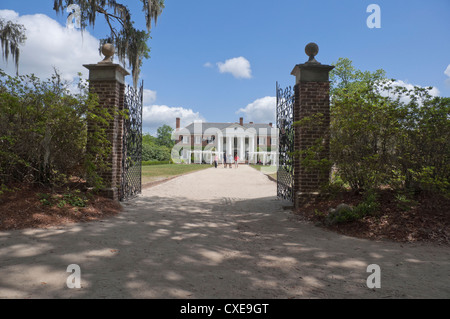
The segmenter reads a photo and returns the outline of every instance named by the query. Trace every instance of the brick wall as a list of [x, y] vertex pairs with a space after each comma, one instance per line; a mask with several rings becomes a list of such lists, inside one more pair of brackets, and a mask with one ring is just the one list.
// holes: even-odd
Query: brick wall
[[[294, 108], [294, 120], [295, 122], [318, 113], [324, 114], [321, 120], [305, 127], [295, 127], [295, 149], [301, 151], [307, 149], [315, 144], [318, 139], [321, 139], [324, 147], [324, 151], [320, 154], [320, 158], [329, 158], [329, 135], [330, 117], [329, 94], [330, 85], [329, 82], [299, 82], [294, 88], [295, 99]], [[300, 161], [298, 159], [294, 161], [294, 194], [301, 198], [296, 198], [296, 206], [301, 205], [301, 201], [308, 201], [313, 196], [318, 194], [322, 185], [329, 181], [329, 172], [324, 172], [318, 169], [312, 170], [308, 170], [300, 165]]]
[[[107, 137], [111, 144], [112, 150], [110, 155], [107, 159], [109, 166], [109, 170], [99, 172], [99, 174], [104, 180], [106, 188], [104, 191], [104, 195], [115, 200], [119, 200], [119, 189], [121, 181], [122, 169], [123, 143], [123, 118], [116, 112], [123, 110], [124, 100], [124, 92], [125, 86], [117, 81], [90, 81], [90, 92], [97, 94], [99, 101], [99, 107], [108, 109], [109, 114], [113, 115], [114, 119], [109, 124], [106, 128]], [[88, 130], [91, 130], [88, 122]]]

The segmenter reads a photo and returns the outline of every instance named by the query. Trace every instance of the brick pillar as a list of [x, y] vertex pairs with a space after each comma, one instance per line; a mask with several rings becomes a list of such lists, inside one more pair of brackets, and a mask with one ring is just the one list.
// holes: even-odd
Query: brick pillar
[[[104, 61], [94, 64], [84, 65], [89, 71], [89, 89], [91, 93], [97, 94], [99, 101], [99, 107], [108, 109], [109, 113], [114, 116], [106, 130], [108, 139], [111, 143], [112, 150], [108, 160], [107, 158], [109, 169], [105, 171], [100, 171], [99, 174], [103, 179], [105, 186], [103, 193], [106, 197], [116, 200], [119, 200], [119, 192], [122, 172], [123, 128], [123, 117], [116, 112], [123, 110], [125, 89], [125, 76], [130, 75], [124, 68], [117, 64], [113, 64], [107, 56]], [[93, 129], [88, 124], [88, 131]]]
[[[312, 42], [306, 46], [305, 52], [310, 57], [309, 61], [303, 64], [296, 65], [291, 74], [296, 76], [296, 84], [294, 88], [295, 101], [294, 104], [294, 122], [319, 114], [321, 114], [320, 121], [314, 122], [313, 125], [299, 126], [295, 126], [295, 151], [301, 151], [307, 149], [315, 144], [319, 138], [323, 146], [323, 150], [320, 155], [320, 159], [329, 159], [330, 104], [329, 89], [330, 91], [329, 73], [335, 66], [324, 65], [318, 62], [314, 58], [318, 52], [318, 46]], [[325, 171], [318, 169], [307, 169], [301, 166], [299, 159], [294, 159], [294, 201], [295, 207], [300, 207], [320, 195], [321, 186], [329, 181], [330, 175], [330, 171]]]

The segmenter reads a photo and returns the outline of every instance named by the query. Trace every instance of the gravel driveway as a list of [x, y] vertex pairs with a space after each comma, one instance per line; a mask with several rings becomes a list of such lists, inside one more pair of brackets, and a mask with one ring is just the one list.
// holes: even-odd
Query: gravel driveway
[[[261, 173], [242, 164], [238, 169], [213, 168], [187, 175], [145, 190], [141, 196], [124, 204], [125, 210], [116, 217], [98, 222], [71, 225], [44, 230], [29, 230], [0, 232], [0, 298], [250, 298], [450, 298], [450, 248], [418, 244], [403, 244], [388, 242], [376, 242], [347, 237], [323, 230], [299, 219], [286, 208], [290, 203], [276, 199], [276, 184]], [[366, 282], [368, 276], [367, 267], [372, 264], [380, 265], [381, 272], [381, 289], [368, 289]], [[67, 267], [72, 264], [80, 265], [81, 273], [81, 289], [68, 289], [66, 282], [68, 276]]]

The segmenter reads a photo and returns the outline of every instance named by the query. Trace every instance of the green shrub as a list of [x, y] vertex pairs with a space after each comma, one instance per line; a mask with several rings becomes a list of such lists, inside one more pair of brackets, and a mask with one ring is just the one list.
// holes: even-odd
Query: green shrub
[[162, 165], [173, 164], [173, 162], [171, 161], [143, 161], [142, 164], [142, 166], [147, 166]]
[[368, 192], [362, 202], [358, 204], [355, 208], [353, 212], [360, 218], [362, 218], [366, 216], [375, 216], [380, 207], [377, 194], [375, 192], [371, 191], [372, 192]]
[[74, 207], [86, 207], [89, 200], [87, 195], [82, 193], [78, 190], [72, 191], [68, 189], [64, 194], [60, 195], [56, 194], [52, 195], [45, 193], [37, 193], [38, 198], [42, 205], [48, 206], [52, 206], [56, 205], [58, 208], [62, 208], [67, 205]]
[[345, 205], [341, 205], [336, 208], [336, 209], [329, 213], [326, 219], [326, 222], [331, 225], [342, 223], [345, 223], [354, 221], [360, 218], [360, 216], [356, 213], [352, 207]]
[[395, 200], [397, 207], [403, 211], [407, 211], [411, 210], [413, 206], [417, 205], [416, 201], [412, 199], [412, 193], [408, 192], [398, 192], [395, 196]]
[[[43, 81], [32, 75], [27, 75], [12, 77], [0, 70], [0, 183], [8, 184], [13, 181], [37, 183], [55, 186], [63, 186], [71, 176], [83, 177], [90, 181], [93, 186], [99, 188], [103, 185], [99, 172], [109, 170], [106, 162], [111, 150], [106, 131], [109, 121], [113, 115], [109, 114], [106, 108], [99, 108], [96, 96], [89, 94], [85, 82], [79, 81], [80, 94], [74, 94], [69, 91], [69, 83], [62, 81], [57, 71], [50, 79]], [[88, 123], [91, 129], [87, 131]]]
[[339, 206], [334, 210], [329, 213], [326, 219], [327, 223], [332, 225], [335, 224], [351, 222], [361, 219], [367, 216], [375, 216], [378, 211], [380, 207], [377, 194], [374, 192], [368, 192], [360, 203], [356, 207], [352, 207], [344, 204]]
[[150, 161], [154, 162], [159, 161], [170, 161], [171, 157], [171, 151], [168, 147], [155, 144], [147, 142], [147, 139], [145, 139], [142, 146], [142, 160], [146, 162]]
[[[450, 122], [448, 116], [450, 112], [450, 98], [435, 97], [430, 94], [431, 88], [401, 86], [393, 80], [387, 79], [383, 70], [372, 72], [356, 70], [349, 59], [339, 59], [331, 73], [331, 116], [330, 131], [325, 133], [324, 139], [330, 139], [330, 162], [323, 154], [323, 139], [317, 139], [316, 144], [295, 154], [300, 158], [300, 165], [307, 170], [321, 171], [323, 167], [324, 174], [329, 174], [331, 163], [335, 168], [335, 172], [341, 179], [344, 185], [348, 185], [353, 191], [362, 192], [388, 185], [398, 190], [412, 189], [416, 192], [429, 191], [450, 196]], [[311, 126], [319, 125], [322, 120], [321, 113], [302, 119], [294, 124], [304, 131]]]

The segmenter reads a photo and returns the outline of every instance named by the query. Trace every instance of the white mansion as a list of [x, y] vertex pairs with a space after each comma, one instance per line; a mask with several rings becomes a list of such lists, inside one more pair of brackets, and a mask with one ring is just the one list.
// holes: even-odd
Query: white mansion
[[256, 163], [276, 165], [278, 144], [278, 130], [273, 127], [272, 123], [266, 124], [245, 123], [241, 117], [239, 123], [212, 123], [196, 122], [191, 124], [184, 128], [180, 128], [180, 118], [176, 118], [176, 128], [171, 138], [177, 142], [171, 155], [175, 162], [194, 163], [211, 163], [217, 155], [221, 164], [226, 156], [228, 163], [233, 163], [236, 155], [239, 159], [239, 163]]

